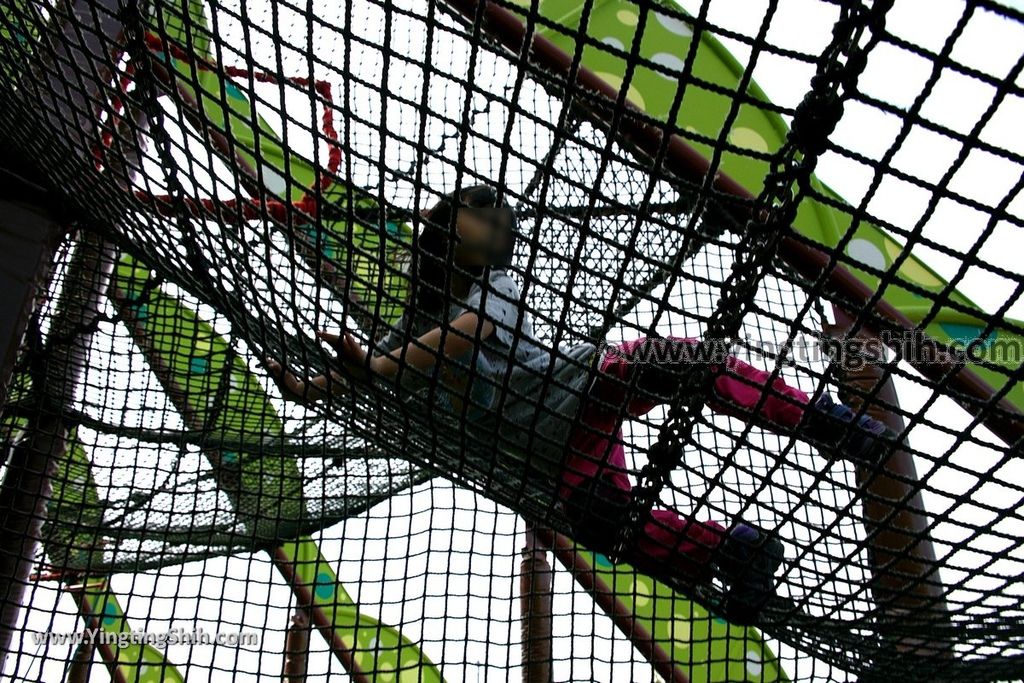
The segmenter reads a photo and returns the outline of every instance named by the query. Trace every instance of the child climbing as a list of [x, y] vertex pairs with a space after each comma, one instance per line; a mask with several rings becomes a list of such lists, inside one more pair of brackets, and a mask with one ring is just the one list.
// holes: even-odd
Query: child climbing
[[[488, 185], [477, 185], [446, 196], [422, 215], [421, 228], [415, 235], [407, 313], [369, 354], [350, 334], [317, 333], [334, 348], [349, 378], [396, 383], [425, 395], [478, 429], [518, 444], [529, 453], [552, 452], [558, 497], [580, 543], [606, 548], [626, 525], [633, 494], [626, 466], [622, 426], [624, 418], [637, 418], [673, 397], [686, 367], [694, 363], [695, 339], [676, 337], [635, 339], [600, 351], [590, 342], [551, 350], [537, 339], [517, 286], [507, 273], [515, 245], [515, 216], [510, 206]], [[634, 565], [670, 564], [675, 574], [692, 583], [709, 581], [714, 566], [729, 585], [725, 616], [734, 623], [753, 623], [774, 591], [774, 576], [784, 557], [783, 543], [769, 532], [738, 519], [730, 525], [684, 518], [670, 509], [654, 509], [637, 535]], [[880, 422], [863, 415], [854, 423], [855, 411], [825, 395], [811, 406], [807, 394], [732, 356], [724, 358], [725, 372], [715, 379], [709, 405], [715, 410], [788, 433], [798, 430], [803, 437], [868, 467], [876, 465], [891, 434]], [[266, 363], [287, 398], [314, 402], [344, 389], [347, 378], [336, 371], [303, 381], [269, 357]]]

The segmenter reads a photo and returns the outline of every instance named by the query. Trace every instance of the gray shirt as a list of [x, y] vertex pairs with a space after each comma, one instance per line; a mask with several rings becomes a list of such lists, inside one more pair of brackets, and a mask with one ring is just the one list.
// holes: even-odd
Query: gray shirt
[[[531, 319], [524, 306], [519, 288], [504, 269], [491, 269], [486, 283], [473, 282], [465, 301], [451, 300], [446, 320], [453, 320], [466, 311], [472, 311], [495, 324], [495, 333], [457, 358], [439, 357], [435, 366], [422, 371], [406, 366], [400, 369], [401, 398], [419, 397], [459, 418], [465, 414], [465, 426], [493, 441], [500, 434], [502, 448], [524, 451], [540, 457], [540, 461], [530, 458], [536, 465], [553, 473], [557, 471], [582, 396], [587, 388], [589, 367], [596, 353], [595, 345], [587, 342], [552, 350], [536, 338]], [[439, 320], [417, 315], [411, 330], [406, 333], [407, 313], [374, 348], [381, 354], [402, 346], [439, 325]], [[434, 374], [439, 380], [431, 393]]]

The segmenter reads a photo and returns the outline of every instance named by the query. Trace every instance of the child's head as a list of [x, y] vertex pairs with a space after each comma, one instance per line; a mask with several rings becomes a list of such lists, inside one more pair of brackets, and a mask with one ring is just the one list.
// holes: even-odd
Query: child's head
[[421, 307], [432, 309], [440, 308], [440, 292], [444, 291], [449, 260], [449, 244], [452, 240], [451, 223], [454, 212], [454, 241], [451, 246], [451, 259], [458, 268], [476, 277], [481, 276], [485, 266], [504, 267], [510, 265], [514, 253], [516, 230], [514, 213], [504, 197], [499, 203], [495, 188], [489, 185], [475, 185], [445, 196], [428, 210], [423, 212], [420, 230], [416, 236], [414, 247], [418, 253], [415, 276]]
[[[489, 185], [482, 184], [469, 187], [445, 196], [423, 215], [424, 221], [421, 234], [421, 248], [434, 255], [443, 258], [447, 257], [447, 245], [452, 212], [456, 213], [455, 227], [454, 262], [458, 265], [471, 270], [481, 270], [484, 266], [505, 267], [511, 264], [515, 243], [515, 216], [509, 204], [504, 198], [499, 202], [495, 188]], [[437, 252], [431, 247], [444, 247]]]

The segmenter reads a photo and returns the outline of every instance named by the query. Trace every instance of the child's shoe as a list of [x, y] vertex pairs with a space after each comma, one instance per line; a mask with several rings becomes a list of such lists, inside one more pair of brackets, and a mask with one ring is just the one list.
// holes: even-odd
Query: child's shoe
[[576, 540], [591, 548], [603, 548], [617, 537], [626, 521], [632, 497], [628, 491], [617, 488], [608, 475], [593, 479], [578, 487], [574, 487], [568, 497], [562, 502], [564, 513], [569, 521]]
[[765, 604], [775, 593], [774, 575], [785, 557], [784, 545], [781, 541], [755, 526], [738, 521], [730, 527], [717, 552], [714, 560], [721, 575], [730, 584], [726, 596], [724, 618], [731, 623], [742, 625], [751, 625], [756, 623]]
[[827, 392], [821, 396], [815, 404], [805, 411], [804, 434], [813, 442], [834, 448], [842, 444], [841, 455], [856, 463], [869, 468], [876, 467], [882, 460], [886, 451], [886, 440], [895, 438], [895, 434], [883, 423], [865, 414], [860, 416], [854, 425], [855, 411], [847, 405], [835, 402]]

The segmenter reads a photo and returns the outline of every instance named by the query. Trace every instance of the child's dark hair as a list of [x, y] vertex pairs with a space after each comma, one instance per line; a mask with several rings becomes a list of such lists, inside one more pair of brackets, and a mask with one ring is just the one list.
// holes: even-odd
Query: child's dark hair
[[[450, 290], [450, 276], [453, 265], [452, 237], [456, 234], [452, 216], [458, 206], [481, 208], [492, 207], [511, 207], [503, 197], [499, 204], [495, 189], [489, 185], [480, 184], [454, 191], [443, 197], [429, 209], [421, 213], [420, 230], [414, 234], [411, 270], [412, 280], [408, 303], [421, 313], [436, 313], [441, 311], [445, 304], [445, 293]], [[510, 248], [505, 262], [497, 265], [503, 267], [508, 265], [515, 242], [515, 216], [510, 212], [512, 223]], [[473, 277], [482, 278], [484, 268], [480, 266], [457, 266], [467, 270]]]

